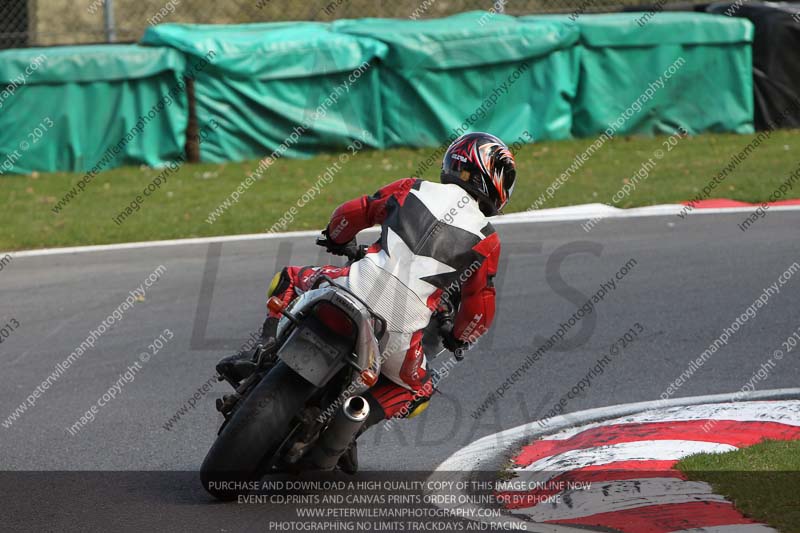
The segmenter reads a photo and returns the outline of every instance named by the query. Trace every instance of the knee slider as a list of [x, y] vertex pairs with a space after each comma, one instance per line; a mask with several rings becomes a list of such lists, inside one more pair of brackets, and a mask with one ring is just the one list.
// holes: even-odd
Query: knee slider
[[422, 398], [414, 402], [411, 404], [408, 415], [406, 417], [407, 419], [411, 419], [425, 411], [430, 403], [430, 398]]
[[433, 391], [433, 382], [429, 379], [426, 380], [422, 387], [416, 391], [414, 397], [407, 407], [406, 409], [408, 413], [405, 418], [410, 419], [422, 413], [428, 407]]

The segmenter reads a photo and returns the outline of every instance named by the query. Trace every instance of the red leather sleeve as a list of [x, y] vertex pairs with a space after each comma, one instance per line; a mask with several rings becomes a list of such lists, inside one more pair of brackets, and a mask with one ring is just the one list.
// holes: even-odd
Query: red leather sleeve
[[381, 223], [385, 220], [387, 202], [392, 198], [396, 199], [399, 203], [403, 203], [410, 190], [417, 180], [413, 178], [406, 178], [394, 182], [380, 189], [373, 196], [363, 196], [344, 203], [335, 210], [327, 227], [328, 237], [336, 243], [342, 244], [351, 240], [362, 230]]
[[461, 297], [461, 302], [454, 326], [454, 335], [463, 342], [474, 342], [479, 337], [487, 332], [493, 321], [495, 312], [495, 301], [496, 291], [492, 281], [497, 272], [501, 248], [498, 236], [494, 233], [485, 239], [480, 245], [481, 249], [488, 250], [489, 254], [480, 267], [462, 286]]

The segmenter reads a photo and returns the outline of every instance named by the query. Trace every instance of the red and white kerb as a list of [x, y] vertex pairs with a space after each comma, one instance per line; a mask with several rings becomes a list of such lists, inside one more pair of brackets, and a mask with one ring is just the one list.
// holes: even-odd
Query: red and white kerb
[[690, 481], [673, 466], [682, 458], [700, 452], [724, 452], [758, 443], [763, 439], [792, 440], [800, 439], [800, 400], [710, 404], [660, 409], [564, 430], [525, 446], [514, 459], [513, 473], [517, 476], [511, 481], [534, 490], [497, 492], [496, 496], [512, 513], [535, 522], [581, 527], [591, 531], [613, 531], [625, 533], [663, 533], [681, 531], [728, 533], [755, 533], [775, 530], [745, 517], [721, 496], [715, 494], [707, 483]]

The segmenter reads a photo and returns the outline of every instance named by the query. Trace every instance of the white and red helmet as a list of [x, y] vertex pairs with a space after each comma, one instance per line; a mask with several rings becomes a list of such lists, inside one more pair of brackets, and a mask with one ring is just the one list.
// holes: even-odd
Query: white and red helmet
[[516, 176], [516, 165], [513, 155], [506, 144], [498, 138], [487, 133], [477, 132], [462, 135], [451, 144], [444, 155], [440, 182], [457, 184], [477, 199], [482, 211], [487, 217], [497, 215], [507, 204], [513, 192]]

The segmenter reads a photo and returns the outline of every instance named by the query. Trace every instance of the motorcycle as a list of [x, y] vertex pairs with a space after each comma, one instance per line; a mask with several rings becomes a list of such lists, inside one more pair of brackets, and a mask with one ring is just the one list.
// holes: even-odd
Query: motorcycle
[[[215, 441], [202, 463], [200, 475], [204, 488], [219, 500], [231, 500], [252, 488], [266, 474], [332, 471], [354, 440], [369, 415], [369, 405], [362, 395], [378, 381], [381, 369], [381, 356], [386, 347], [387, 322], [355, 294], [322, 274], [310, 290], [301, 294], [286, 306], [278, 297], [269, 298], [268, 308], [281, 316], [277, 332], [277, 358], [267, 356], [258, 345], [255, 353], [256, 371], [240, 384], [234, 383], [235, 393], [217, 401], [224, 418]], [[425, 336], [428, 345], [453, 327], [453, 305], [448, 305], [434, 315]], [[356, 246], [346, 254], [350, 263], [364, 258], [367, 246]], [[325, 247], [327, 242], [322, 236], [316, 243]]]

